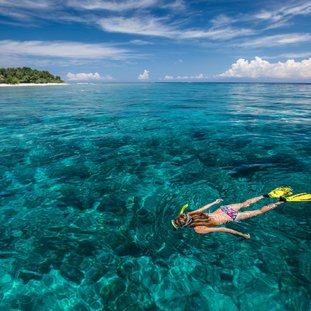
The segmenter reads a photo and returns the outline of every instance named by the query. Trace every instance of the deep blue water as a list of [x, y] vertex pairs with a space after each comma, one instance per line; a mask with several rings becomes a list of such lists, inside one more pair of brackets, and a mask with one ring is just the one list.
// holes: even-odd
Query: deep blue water
[[[248, 240], [224, 233], [197, 235], [190, 229], [173, 231], [169, 222], [186, 202], [194, 209], [222, 197], [225, 203], [236, 203], [267, 192], [278, 186], [292, 186], [296, 192], [311, 192], [311, 84], [250, 84], [165, 83], [159, 84], [125, 84], [0, 88], [0, 310], [73, 310], [158, 310], [257, 311], [311, 310], [311, 203], [287, 203], [268, 213], [239, 223], [226, 226], [252, 235]], [[253, 210], [273, 200], [267, 199], [249, 207]]]

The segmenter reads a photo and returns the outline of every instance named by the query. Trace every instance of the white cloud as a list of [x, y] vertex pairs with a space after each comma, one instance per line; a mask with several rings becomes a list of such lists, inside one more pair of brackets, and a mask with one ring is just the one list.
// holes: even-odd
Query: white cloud
[[4, 57], [12, 55], [27, 56], [50, 57], [80, 59], [109, 59], [118, 60], [128, 58], [128, 51], [123, 49], [107, 45], [99, 44], [89, 44], [77, 42], [59, 41], [24, 41], [2, 40], [0, 43], [0, 56]]
[[[15, 19], [20, 20], [25, 20], [29, 25], [29, 21], [37, 18], [41, 19], [60, 20], [68, 22], [73, 22], [96, 25], [105, 31], [109, 32], [141, 35], [146, 36], [155, 36], [176, 39], [200, 39], [223, 40], [254, 34], [254, 30], [249, 29], [229, 27], [232, 21], [229, 17], [223, 16], [216, 17], [212, 22], [212, 27], [208, 29], [192, 28], [182, 28], [175, 22], [170, 22], [170, 18], [169, 14], [161, 18], [150, 15], [146, 9], [151, 10], [154, 8], [168, 9], [173, 11], [186, 9], [184, 0], [173, 0], [169, 1], [159, 0], [125, 0], [121, 1], [87, 0], [64, 0], [63, 5], [58, 1], [54, 2], [43, 0], [39, 4], [33, 3], [29, 0], [21, 0], [18, 2], [11, 0], [0, 0], [0, 15], [10, 16]], [[130, 10], [134, 11], [133, 15], [129, 17], [113, 14], [116, 12], [123, 14]], [[107, 17], [101, 18], [102, 15], [100, 10], [106, 10], [110, 12], [106, 14]], [[67, 9], [73, 9], [78, 10], [83, 10], [83, 14], [78, 14]], [[92, 12], [87, 14], [87, 10]], [[135, 42], [139, 45], [139, 40]]]
[[263, 37], [251, 40], [249, 40], [245, 42], [238, 45], [244, 47], [249, 47], [253, 48], [260, 47], [283, 46], [282, 45], [294, 44], [311, 41], [311, 35], [307, 33], [292, 33], [294, 34], [290, 34], [276, 35]]
[[13, 1], [15, 0], [1, 0], [0, 3], [0, 7], [1, 9], [8, 8], [12, 10], [30, 10], [28, 11], [37, 10], [48, 10], [54, 7], [55, 7], [55, 3], [48, 0], [33, 1], [25, 0]]
[[309, 2], [302, 2], [294, 4], [295, 3], [293, 3], [283, 6], [279, 8], [267, 10], [263, 10], [260, 12], [254, 15], [254, 18], [256, 18], [260, 20], [268, 20], [274, 22], [278, 22], [282, 20], [287, 21], [292, 18], [299, 15], [307, 15], [311, 14], [311, 3]]
[[115, 80], [111, 75], [106, 75], [101, 78], [106, 81], [110, 81]]
[[68, 5], [72, 7], [77, 8], [88, 10], [105, 10], [119, 12], [137, 9], [141, 9], [153, 7], [157, 5], [159, 1], [157, 0], [138, 0], [140, 1], [135, 0], [111, 1], [107, 0], [103, 1], [99, 0], [69, 0]]
[[256, 33], [255, 31], [251, 29], [239, 28], [233, 28], [228, 26], [226, 27], [213, 27], [208, 30], [187, 30], [183, 31], [181, 30], [178, 34], [179, 38], [190, 39], [202, 39], [223, 40], [232, 39], [238, 37], [247, 36], [252, 35]]
[[[250, 36], [258, 33], [258, 22], [268, 26], [260, 31], [283, 26], [296, 16], [307, 16], [311, 14], [311, 1], [290, 1], [285, 4], [267, 4], [266, 8], [254, 14], [248, 15], [228, 16], [223, 14], [216, 16], [209, 21], [212, 27], [190, 28], [186, 26], [189, 20], [187, 16], [174, 22], [172, 14], [167, 14], [160, 18], [152, 14], [154, 9], [182, 10], [184, 14], [187, 1], [179, 0], [74, 0], [53, 1], [49, 0], [32, 1], [28, 0], [0, 0], [0, 15], [7, 16], [17, 20], [26, 20], [28, 25], [36, 19], [40, 21], [44, 19], [80, 23], [99, 27], [106, 32], [133, 34], [147, 36], [156, 36], [179, 40], [188, 39], [226, 40]], [[278, 35], [252, 40], [241, 44], [246, 47], [259, 47], [263, 44], [275, 46], [287, 44], [284, 35]], [[290, 44], [310, 41], [310, 34], [291, 34], [286, 36]], [[133, 40], [132, 44], [149, 44], [145, 41]], [[192, 9], [189, 5], [188, 9], [190, 14]], [[242, 25], [250, 25], [248, 27], [238, 27]], [[196, 16], [195, 13], [188, 16]]]
[[256, 56], [255, 59], [250, 61], [243, 59], [239, 59], [236, 63], [232, 64], [230, 69], [223, 73], [219, 75], [219, 77], [228, 78], [247, 78], [258, 79], [262, 78], [267, 79], [289, 79], [293, 80], [302, 79], [311, 79], [311, 58], [297, 62], [294, 60], [290, 59], [285, 62], [271, 63]]
[[[142, 0], [138, 1], [134, 0], [122, 0], [116, 1], [112, 0], [65, 0], [61, 1], [39, 0], [41, 1], [21, 0], [17, 1], [13, 0], [0, 0], [0, 8], [8, 8], [20, 11], [29, 11], [26, 13], [32, 14], [36, 11], [42, 10], [57, 9], [64, 10], [62, 9], [69, 8], [80, 9], [93, 11], [98, 10], [105, 10], [113, 12], [122, 12], [130, 10], [135, 10], [156, 7], [165, 3], [158, 0]], [[166, 6], [173, 6], [175, 2], [174, 1]]]
[[149, 41], [136, 39], [137, 40], [131, 40], [130, 43], [134, 45], [142, 45], [140, 46], [145, 45], [153, 45], [154, 43]]
[[223, 14], [221, 14], [212, 19], [211, 22], [215, 27], [224, 26], [232, 24], [236, 22], [236, 20], [232, 19], [233, 18], [227, 16]]
[[149, 71], [145, 69], [143, 73], [141, 74], [139, 74], [138, 79], [138, 80], [145, 81], [150, 79], [149, 72]]
[[99, 73], [95, 72], [96, 73], [77, 73], [75, 74], [70, 72], [66, 74], [69, 81], [82, 81], [97, 80], [101, 80], [102, 78]]
[[201, 73], [197, 75], [185, 75], [181, 76], [179, 75], [175, 77], [171, 75], [165, 75], [163, 79], [161, 80], [168, 81], [178, 81], [176, 80], [183, 81], [188, 81], [203, 80], [207, 79], [207, 75], [206, 77], [203, 73]]
[[237, 37], [245, 36], [254, 34], [255, 30], [240, 28], [235, 28], [227, 26], [225, 27], [213, 27], [207, 30], [193, 29], [182, 29], [178, 28], [173, 24], [165, 23], [167, 19], [161, 18], [155, 18], [150, 16], [148, 17], [132, 17], [128, 18], [122, 17], [112, 17], [102, 18], [98, 20], [98, 24], [102, 30], [109, 32], [132, 34], [148, 36], [156, 36], [174, 39], [205, 39], [220, 40], [231, 39]]
[[201, 73], [196, 76], [194, 76], [195, 79], [200, 80], [207, 78]]
[[141, 14], [145, 14], [146, 11], [160, 8], [174, 12], [184, 10], [185, 5], [183, 0], [98, 0], [53, 0], [55, 1], [47, 0], [34, 1], [28, 0], [0, 0], [0, 16], [6, 16], [21, 22], [27, 22], [27, 26], [29, 26], [30, 22], [37, 20], [42, 21], [42, 19], [51, 20], [71, 22], [76, 22], [90, 24], [94, 24], [99, 17], [103, 15], [102, 11], [106, 11], [104, 15], [111, 14], [116, 14], [118, 15], [126, 13], [130, 11]]
[[[60, 20], [68, 22], [74, 22], [95, 25], [107, 32], [133, 34], [147, 36], [155, 36], [173, 39], [197, 39], [226, 40], [238, 37], [251, 35], [255, 33], [253, 29], [234, 27], [230, 26], [237, 21], [224, 15], [221, 15], [211, 20], [212, 27], [208, 28], [189, 28], [181, 27], [182, 22], [186, 22], [187, 18], [185, 18], [178, 23], [172, 21], [169, 14], [162, 18], [151, 16], [151, 10], [157, 8], [173, 10], [185, 10], [186, 1], [180, 0], [173, 0], [169, 1], [161, 0], [125, 0], [121, 1], [103, 0], [64, 0], [63, 5], [58, 1], [52, 2], [47, 0], [43, 0], [38, 4], [34, 4], [29, 0], [22, 0], [16, 3], [12, 0], [0, 0], [0, 15], [7, 15], [17, 19], [32, 19], [37, 18], [41, 19]], [[103, 19], [101, 10], [109, 11]], [[130, 15], [123, 13], [129, 10], [134, 12]], [[77, 14], [76, 10], [81, 10], [82, 14]]]
[[280, 57], [289, 58], [291, 59], [296, 58], [310, 58], [311, 56], [311, 52], [307, 52], [303, 53], [289, 53], [281, 54]]
[[269, 30], [279, 28], [290, 25], [292, 19], [298, 16], [307, 16], [311, 14], [311, 5], [310, 1], [300, 0], [296, 1], [286, 1], [286, 5], [275, 2], [267, 3], [267, 6], [260, 11], [250, 15], [242, 15], [239, 19], [240, 21], [253, 22], [251, 23], [257, 22], [261, 23], [267, 26], [261, 29], [264, 30]]
[[165, 0], [117, 0], [119, 1], [111, 0], [67, 0], [67, 5], [76, 9], [93, 10], [104, 10], [118, 13], [133, 10], [140, 10], [153, 8], [157, 8], [161, 7], [163, 9], [179, 10], [184, 9], [184, 2], [181, 0], [173, 0], [169, 1]]
[[13, 0], [0, 0], [0, 15], [4, 16], [8, 16], [16, 20], [22, 21], [26, 21], [28, 22], [27, 26], [29, 26], [29, 21], [35, 16], [42, 18], [50, 18], [51, 14], [46, 14], [48, 11], [52, 12], [57, 11], [58, 7], [57, 3], [47, 0], [38, 1], [24, 0], [15, 1]]
[[158, 18], [148, 18], [134, 17], [130, 18], [120, 17], [111, 17], [109, 18], [103, 18], [98, 21], [99, 26], [104, 30], [110, 32], [122, 33], [143, 35], [150, 36], [175, 37], [176, 33], [171, 27], [166, 25], [162, 24], [162, 20]]

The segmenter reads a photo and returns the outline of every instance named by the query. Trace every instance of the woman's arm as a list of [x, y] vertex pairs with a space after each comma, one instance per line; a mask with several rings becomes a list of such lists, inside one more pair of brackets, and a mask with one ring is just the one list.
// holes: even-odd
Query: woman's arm
[[249, 234], [244, 234], [240, 232], [227, 228], [223, 227], [217, 228], [210, 228], [202, 226], [198, 226], [193, 229], [197, 232], [195, 233], [203, 234], [207, 234], [213, 232], [222, 232], [231, 233], [231, 234], [240, 236], [247, 239], [251, 237], [250, 236]]
[[222, 199], [219, 199], [215, 200], [215, 201], [200, 208], [196, 210], [189, 212], [190, 216], [193, 213], [200, 212], [205, 210], [216, 204], [221, 203], [219, 202], [223, 201]]

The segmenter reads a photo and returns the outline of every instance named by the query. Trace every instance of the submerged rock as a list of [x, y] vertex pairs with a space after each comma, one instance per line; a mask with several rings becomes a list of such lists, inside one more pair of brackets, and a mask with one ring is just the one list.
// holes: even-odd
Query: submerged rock
[[60, 269], [60, 273], [64, 278], [77, 284], [80, 284], [84, 278], [84, 273], [78, 269], [72, 266], [68, 265], [62, 265]]
[[21, 270], [18, 274], [18, 278], [22, 279], [25, 285], [26, 284], [31, 280], [33, 279], [36, 280], [40, 280], [42, 279], [42, 275], [36, 272], [31, 271]]
[[289, 293], [294, 290], [294, 289], [299, 287], [300, 282], [292, 275], [288, 273], [284, 274], [281, 275], [278, 281], [278, 283], [280, 291]]
[[105, 301], [111, 300], [115, 300], [119, 296], [125, 291], [126, 287], [122, 279], [120, 278], [116, 278], [111, 280], [101, 288], [100, 293], [101, 298]]
[[114, 250], [116, 255], [121, 256], [130, 256], [137, 257], [141, 256], [144, 252], [140, 246], [136, 243], [134, 242], [131, 242], [121, 245]]

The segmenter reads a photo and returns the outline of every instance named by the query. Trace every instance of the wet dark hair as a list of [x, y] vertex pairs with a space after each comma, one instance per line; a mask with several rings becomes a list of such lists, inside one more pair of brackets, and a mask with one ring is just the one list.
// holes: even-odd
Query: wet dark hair
[[180, 215], [174, 219], [174, 223], [179, 227], [181, 228], [184, 227], [191, 227], [202, 226], [206, 226], [210, 224], [211, 220], [209, 217], [209, 216], [202, 212], [198, 212], [194, 213], [191, 213], [191, 216], [190, 216], [192, 220], [187, 226], [185, 226], [187, 222], [187, 214], [184, 213]]

